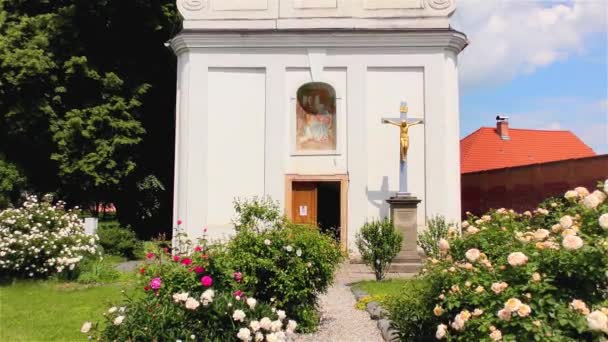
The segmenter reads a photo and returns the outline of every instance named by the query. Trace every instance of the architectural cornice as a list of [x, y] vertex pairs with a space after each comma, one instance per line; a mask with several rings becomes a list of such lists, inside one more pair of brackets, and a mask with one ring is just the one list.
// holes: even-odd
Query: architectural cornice
[[283, 30], [279, 32], [273, 31], [249, 31], [243, 32], [192, 30], [182, 32], [170, 41], [172, 48], [177, 55], [189, 50], [212, 48], [361, 48], [372, 47], [377, 48], [384, 47], [431, 48], [445, 49], [459, 54], [468, 44], [468, 40], [465, 34], [452, 29], [420, 29], [399, 31], [391, 30], [360, 30], [340, 31], [332, 30], [324, 31], [320, 30], [314, 32], [298, 30], [289, 31]]

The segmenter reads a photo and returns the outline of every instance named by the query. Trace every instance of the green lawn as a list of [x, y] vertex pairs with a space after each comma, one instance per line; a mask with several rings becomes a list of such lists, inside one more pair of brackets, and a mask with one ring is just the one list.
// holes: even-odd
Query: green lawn
[[[97, 285], [55, 280], [39, 281], [27, 280], [17, 281], [11, 284], [0, 285], [0, 341], [18, 342], [17, 341], [37, 342], [57, 341], [66, 342], [87, 340], [86, 336], [80, 332], [80, 328], [85, 321], [102, 322], [102, 314], [110, 305], [119, 303], [123, 297], [120, 290], [132, 291], [134, 287], [134, 274], [122, 274], [119, 279], [109, 284]], [[117, 263], [120, 259], [107, 259], [112, 263]]]
[[390, 280], [376, 281], [363, 281], [353, 285], [356, 288], [358, 288], [366, 292], [372, 296], [391, 296], [400, 294], [405, 283], [409, 281], [408, 279], [388, 279]]

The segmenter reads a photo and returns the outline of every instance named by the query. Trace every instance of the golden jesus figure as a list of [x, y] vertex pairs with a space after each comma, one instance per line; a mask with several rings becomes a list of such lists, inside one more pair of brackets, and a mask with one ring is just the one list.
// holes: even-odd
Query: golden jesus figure
[[398, 121], [394, 121], [387, 119], [383, 119], [382, 122], [391, 124], [400, 127], [400, 155], [401, 161], [405, 162], [406, 161], [409, 145], [409, 131], [408, 133], [410, 127], [416, 125], [423, 123], [423, 121], [419, 120], [409, 123], [405, 120]]

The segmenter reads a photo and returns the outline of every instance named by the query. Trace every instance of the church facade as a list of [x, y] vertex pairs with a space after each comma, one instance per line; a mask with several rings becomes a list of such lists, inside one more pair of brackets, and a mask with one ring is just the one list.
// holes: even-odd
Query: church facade
[[399, 190], [399, 129], [381, 123], [381, 118], [397, 116], [401, 102], [407, 102], [410, 118], [423, 120], [423, 124], [410, 129], [410, 146], [407, 158], [407, 190], [421, 200], [417, 214], [417, 225], [421, 230], [427, 217], [442, 215], [455, 222], [460, 220], [459, 106], [457, 56], [467, 43], [465, 35], [450, 28], [448, 18], [456, 10], [453, 0], [177, 0], [178, 8], [184, 20], [182, 32], [170, 41], [178, 59], [174, 217], [192, 237], [197, 237], [205, 226], [212, 238], [232, 234], [233, 199], [266, 195], [280, 202], [287, 216], [296, 222], [317, 223], [324, 229], [332, 230], [345, 247], [353, 248], [356, 233], [366, 220], [389, 215], [387, 199]]

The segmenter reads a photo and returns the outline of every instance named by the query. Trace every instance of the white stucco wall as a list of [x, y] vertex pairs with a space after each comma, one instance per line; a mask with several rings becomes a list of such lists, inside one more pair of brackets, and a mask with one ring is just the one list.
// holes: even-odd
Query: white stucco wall
[[[381, 124], [380, 117], [397, 116], [400, 101], [408, 101], [411, 117], [425, 119], [425, 125], [411, 128], [408, 180], [409, 191], [421, 199], [418, 218], [419, 228], [424, 227], [425, 216], [440, 214], [457, 221], [460, 215], [458, 96], [456, 54], [465, 39], [456, 32], [446, 31], [441, 33], [351, 33], [341, 36], [333, 34], [247, 34], [211, 33], [179, 35], [172, 43], [178, 57], [178, 68], [174, 220], [181, 219], [186, 230], [196, 238], [206, 226], [212, 237], [221, 237], [231, 232], [232, 198], [266, 194], [285, 204], [285, 174], [318, 175], [347, 174], [349, 179], [348, 196], [348, 243], [352, 249], [356, 232], [366, 219], [388, 214], [388, 205], [383, 201], [398, 191], [398, 128]], [[331, 155], [296, 155], [293, 150], [296, 89], [311, 80], [329, 82], [337, 91], [338, 151]]]

